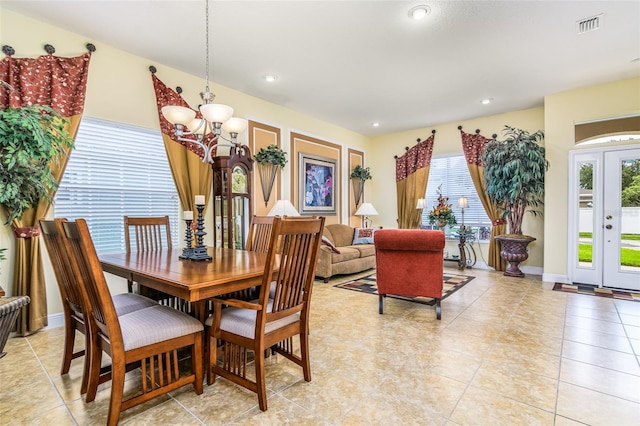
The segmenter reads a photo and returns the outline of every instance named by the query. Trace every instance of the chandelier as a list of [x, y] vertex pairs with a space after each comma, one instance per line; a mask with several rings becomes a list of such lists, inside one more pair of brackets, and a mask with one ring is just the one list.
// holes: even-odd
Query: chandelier
[[[172, 105], [164, 106], [161, 111], [165, 119], [174, 125], [176, 137], [180, 141], [189, 142], [201, 148], [203, 152], [203, 162], [213, 163], [213, 150], [219, 146], [225, 146], [238, 147], [237, 136], [247, 128], [247, 120], [233, 116], [234, 109], [228, 105], [212, 103], [216, 95], [209, 90], [209, 0], [206, 0], [206, 38], [205, 42], [206, 50], [205, 91], [199, 94], [203, 102], [198, 108], [202, 118], [196, 118], [196, 111], [187, 107]], [[229, 134], [229, 138], [222, 136], [222, 130]]]

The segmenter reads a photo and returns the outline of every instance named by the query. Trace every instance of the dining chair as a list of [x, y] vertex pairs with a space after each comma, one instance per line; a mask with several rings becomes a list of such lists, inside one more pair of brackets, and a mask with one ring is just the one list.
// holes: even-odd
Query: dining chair
[[[85, 284], [90, 310], [85, 316], [88, 324], [90, 358], [89, 377], [86, 399], [89, 403], [95, 399], [100, 376], [99, 369], [103, 351], [112, 359], [111, 380], [111, 393], [107, 425], [117, 425], [121, 412], [186, 385], [191, 384], [198, 395], [203, 393], [203, 364], [202, 353], [203, 325], [193, 317], [165, 305], [156, 305], [121, 316], [117, 314], [85, 219], [78, 219], [74, 222], [63, 222], [65, 244], [70, 256], [75, 278]], [[126, 366], [139, 363], [141, 370], [141, 392], [123, 401]], [[181, 348], [191, 348], [191, 373], [180, 375], [178, 352]]]
[[[126, 249], [126, 254], [135, 251], [145, 251], [160, 250], [164, 248], [171, 248], [172, 246], [169, 216], [151, 217], [138, 217], [124, 216], [124, 222]], [[133, 280], [127, 280], [128, 291], [133, 293]]]
[[269, 249], [269, 245], [274, 216], [258, 216], [254, 215], [251, 222], [246, 246], [246, 250], [257, 252], [267, 253]]
[[[89, 357], [86, 350], [89, 346], [87, 328], [85, 317], [85, 307], [88, 303], [84, 284], [74, 277], [70, 259], [65, 247], [62, 235], [62, 223], [68, 221], [62, 217], [54, 220], [40, 220], [40, 226], [45, 246], [49, 255], [62, 300], [65, 330], [63, 357], [61, 375], [69, 372], [72, 360], [84, 356], [84, 367], [81, 388], [81, 394], [86, 393], [88, 380]], [[135, 294], [125, 293], [113, 295], [112, 300], [118, 316], [158, 304], [154, 300]], [[85, 335], [85, 349], [74, 352], [74, 347], [76, 331]]]
[[[300, 219], [274, 217], [270, 239], [269, 248], [258, 299], [250, 302], [233, 299], [214, 299], [214, 313], [206, 320], [208, 352], [211, 358], [207, 360], [207, 384], [214, 384], [216, 374], [257, 393], [261, 411], [267, 411], [264, 357], [255, 355], [264, 353], [266, 348], [272, 347], [274, 351], [302, 367], [305, 381], [311, 381], [308, 334], [309, 320], [309, 306], [320, 244], [325, 218], [312, 217]], [[255, 382], [247, 374], [248, 352], [254, 352]], [[293, 339], [296, 335], [300, 339], [300, 355], [294, 353]], [[269, 290], [275, 277], [275, 293], [273, 299], [269, 298]], [[222, 309], [223, 304], [227, 305], [227, 309]], [[218, 361], [218, 351], [222, 357]]]

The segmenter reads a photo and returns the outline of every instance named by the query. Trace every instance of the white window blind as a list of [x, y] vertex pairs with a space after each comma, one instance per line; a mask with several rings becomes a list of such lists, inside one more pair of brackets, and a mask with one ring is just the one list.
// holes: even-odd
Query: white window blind
[[65, 217], [70, 220], [81, 218], [86, 219], [98, 253], [121, 252], [125, 251], [123, 216], [170, 216], [171, 238], [175, 245], [178, 241], [179, 199], [167, 160], [162, 136], [158, 131], [85, 117], [81, 121], [73, 150], [55, 198], [54, 209], [55, 217]]
[[[464, 208], [464, 224], [475, 228], [475, 232], [480, 232], [479, 238], [485, 240], [486, 229], [490, 230], [491, 222], [484, 210], [474, 186], [463, 155], [433, 158], [431, 162], [427, 188], [425, 197], [427, 206], [422, 213], [422, 225], [425, 226], [429, 224], [428, 212], [437, 204], [438, 190], [439, 186], [443, 195], [449, 197], [449, 202], [452, 206], [458, 225], [462, 222], [461, 210], [458, 206], [458, 199], [462, 196], [467, 197], [469, 208]], [[451, 231], [446, 226], [445, 230], [448, 235]]]

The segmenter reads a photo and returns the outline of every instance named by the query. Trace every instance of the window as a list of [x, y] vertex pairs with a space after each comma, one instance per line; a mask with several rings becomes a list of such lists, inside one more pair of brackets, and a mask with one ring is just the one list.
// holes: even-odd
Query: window
[[[490, 236], [491, 221], [486, 214], [471, 179], [464, 155], [434, 158], [431, 162], [427, 189], [425, 197], [427, 206], [422, 213], [422, 227], [429, 227], [428, 212], [437, 204], [438, 190], [439, 186], [443, 195], [448, 196], [459, 226], [462, 222], [462, 213], [457, 204], [459, 197], [463, 196], [467, 197], [469, 207], [464, 209], [464, 225], [472, 227], [477, 239], [482, 240], [488, 240]], [[446, 236], [452, 236], [451, 232], [457, 232], [458, 228], [445, 227]]]
[[178, 241], [179, 199], [167, 160], [162, 137], [158, 131], [90, 118], [82, 118], [73, 150], [55, 198], [54, 208], [56, 217], [65, 217], [71, 220], [78, 218], [86, 218], [98, 254], [125, 251], [123, 216], [160, 216], [169, 215], [173, 241]]

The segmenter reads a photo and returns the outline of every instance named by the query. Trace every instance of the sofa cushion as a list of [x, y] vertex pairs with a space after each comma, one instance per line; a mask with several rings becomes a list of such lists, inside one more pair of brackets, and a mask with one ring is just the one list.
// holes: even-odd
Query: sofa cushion
[[352, 226], [341, 224], [331, 224], [325, 226], [325, 229], [328, 229], [330, 235], [330, 239], [333, 243], [339, 249], [344, 246], [352, 245], [354, 230]]
[[333, 264], [343, 262], [354, 259], [357, 259], [361, 257], [360, 251], [355, 248], [351, 247], [340, 247], [340, 253], [331, 253], [331, 260]]
[[353, 248], [359, 251], [360, 253], [360, 257], [363, 258], [361, 257], [375, 256], [375, 245], [373, 244], [361, 244], [357, 245], [349, 246], [349, 248]]

